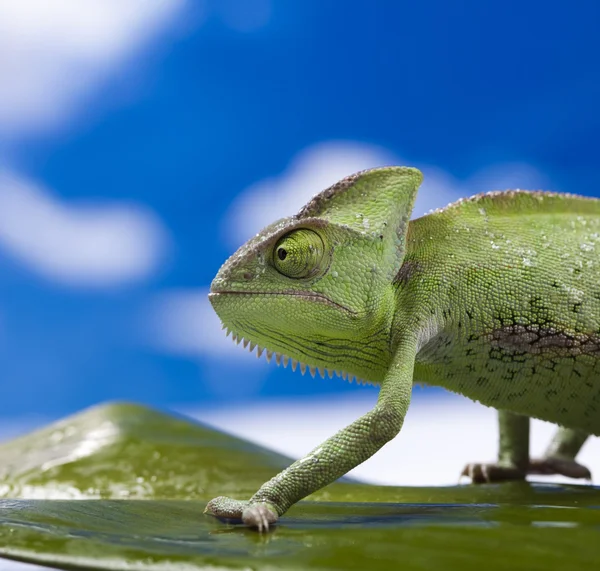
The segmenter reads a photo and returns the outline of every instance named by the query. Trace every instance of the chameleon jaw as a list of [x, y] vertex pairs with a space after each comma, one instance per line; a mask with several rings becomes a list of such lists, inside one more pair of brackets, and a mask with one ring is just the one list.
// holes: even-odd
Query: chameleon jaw
[[253, 353], [256, 348], [256, 357], [259, 358], [264, 354], [269, 364], [274, 357], [277, 366], [283, 365], [286, 369], [289, 363], [294, 373], [298, 367], [303, 375], [308, 371], [314, 379], [317, 371], [324, 380], [326, 373], [331, 379], [335, 375], [351, 382], [355, 381], [360, 384], [369, 385], [374, 385], [375, 383], [358, 377], [341, 370], [330, 369], [325, 367], [319, 367], [311, 366], [278, 352], [268, 350], [234, 332], [223, 323], [222, 329], [226, 330], [226, 336], [232, 335], [232, 340], [238, 345], [241, 343], [243, 347]]

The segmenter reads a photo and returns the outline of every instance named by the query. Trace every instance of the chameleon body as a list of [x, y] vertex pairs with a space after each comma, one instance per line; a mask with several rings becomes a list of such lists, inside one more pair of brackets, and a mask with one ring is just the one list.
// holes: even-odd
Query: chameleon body
[[[234, 339], [284, 363], [314, 372], [336, 373], [381, 385], [377, 406], [265, 484], [247, 501], [220, 497], [210, 501], [205, 511], [223, 519], [240, 520], [264, 531], [295, 502], [335, 480], [364, 461], [400, 432], [409, 405], [413, 381], [441, 386], [499, 410], [500, 453], [496, 464], [469, 464], [463, 473], [475, 482], [525, 478], [527, 474], [558, 473], [580, 478], [591, 477], [588, 470], [574, 461], [588, 434], [600, 435], [600, 200], [556, 193], [517, 191], [492, 192], [465, 199], [409, 222], [414, 200], [423, 175], [416, 169], [404, 167], [385, 167], [354, 174], [315, 196], [297, 215], [274, 222], [240, 248], [222, 267], [211, 285], [210, 302]], [[543, 459], [529, 458], [529, 417], [544, 419], [561, 427]]]

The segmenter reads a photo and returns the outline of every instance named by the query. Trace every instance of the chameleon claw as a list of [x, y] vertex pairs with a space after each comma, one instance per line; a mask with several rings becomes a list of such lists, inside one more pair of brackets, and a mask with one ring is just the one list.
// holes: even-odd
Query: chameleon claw
[[256, 529], [260, 533], [265, 533], [269, 531], [271, 526], [277, 522], [278, 517], [274, 509], [265, 503], [256, 503], [248, 506], [242, 513], [242, 522], [249, 527]]

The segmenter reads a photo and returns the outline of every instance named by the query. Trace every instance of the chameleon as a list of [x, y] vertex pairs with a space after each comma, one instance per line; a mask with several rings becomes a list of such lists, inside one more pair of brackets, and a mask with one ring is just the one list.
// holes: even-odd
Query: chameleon
[[[571, 194], [519, 190], [493, 191], [465, 198], [415, 219], [409, 219], [423, 174], [416, 168], [389, 166], [354, 173], [313, 197], [296, 215], [273, 222], [237, 250], [220, 268], [210, 287], [209, 301], [234, 341], [285, 366], [347, 378], [380, 385], [378, 400], [372, 409], [261, 486], [248, 501], [218, 496], [207, 504], [205, 512], [226, 521], [239, 521], [262, 532], [268, 530], [294, 503], [334, 481], [369, 458], [400, 432], [410, 404], [413, 383], [440, 386], [498, 410], [499, 450], [496, 463], [471, 463], [462, 472], [475, 483], [525, 479], [529, 474], [560, 474], [574, 478], [591, 478], [589, 470], [575, 459], [589, 435], [600, 435], [600, 200]], [[529, 426], [531, 417], [556, 423], [558, 431], [542, 458], [529, 458]]]

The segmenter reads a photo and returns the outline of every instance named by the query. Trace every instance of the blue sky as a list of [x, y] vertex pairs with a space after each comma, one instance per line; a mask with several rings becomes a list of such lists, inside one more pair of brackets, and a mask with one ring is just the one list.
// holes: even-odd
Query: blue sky
[[280, 3], [273, 0], [166, 0], [149, 4], [134, 0], [56, 0], [47, 12], [32, 0], [0, 3], [0, 92], [0, 357], [4, 397], [0, 402], [0, 415], [62, 415], [106, 399], [126, 398], [158, 405], [229, 402], [357, 390], [339, 380], [303, 378], [260, 362], [224, 337], [206, 301], [206, 291], [221, 262], [247, 237], [274, 218], [292, 213], [314, 194], [343, 175], [377, 164], [401, 163], [422, 167], [426, 177], [416, 213], [478, 191], [510, 187], [541, 188], [600, 196], [600, 69], [599, 4], [589, 0], [557, 5], [539, 2], [419, 2], [344, 2], [313, 0]]

